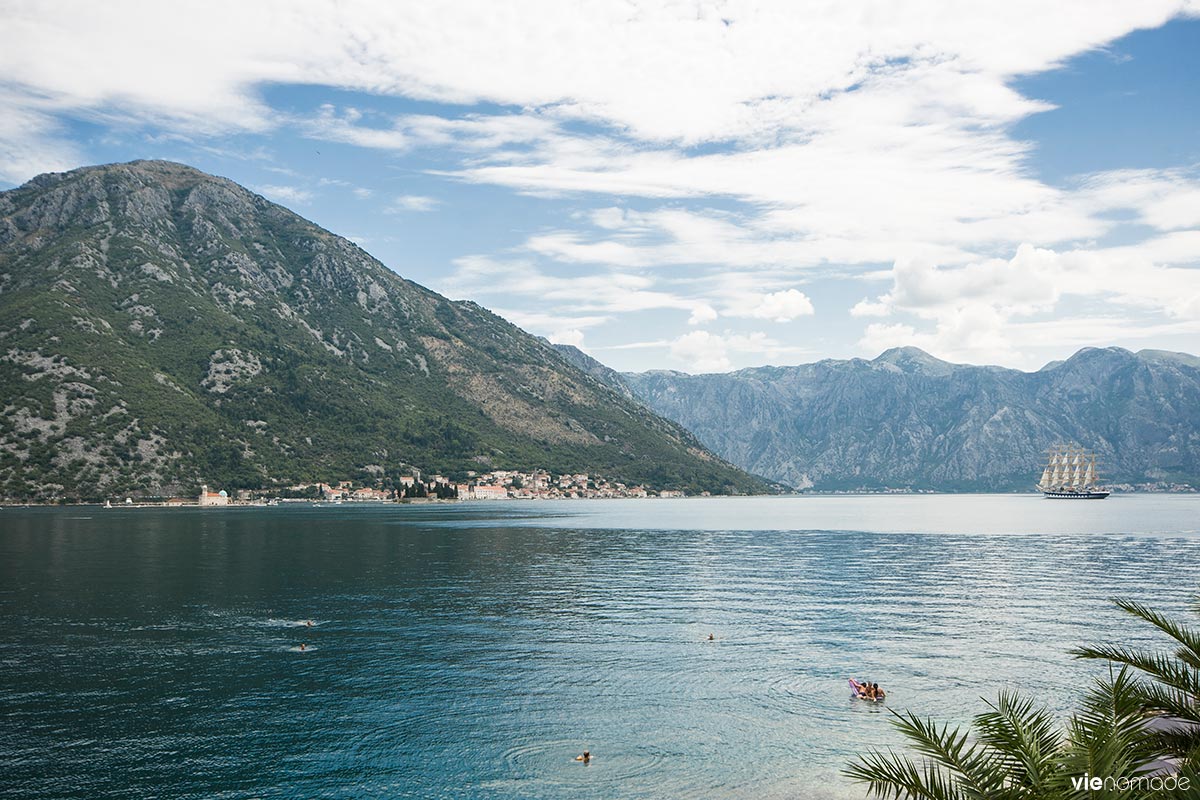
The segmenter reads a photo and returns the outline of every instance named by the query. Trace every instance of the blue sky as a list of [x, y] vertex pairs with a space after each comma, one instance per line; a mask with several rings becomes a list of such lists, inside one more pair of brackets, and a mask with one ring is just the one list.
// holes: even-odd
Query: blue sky
[[1200, 351], [1200, 5], [1185, 2], [945, 4], [908, 0], [880, 5], [713, 2], [313, 3], [308, 4], [0, 2], [0, 189], [42, 172], [137, 158], [168, 158], [231, 178], [358, 243], [392, 269], [451, 297], [473, 299], [534, 333], [578, 345], [614, 368], [704, 371], [876, 354], [890, 346], [917, 345], [947, 360], [1034, 368], [1088, 345]]

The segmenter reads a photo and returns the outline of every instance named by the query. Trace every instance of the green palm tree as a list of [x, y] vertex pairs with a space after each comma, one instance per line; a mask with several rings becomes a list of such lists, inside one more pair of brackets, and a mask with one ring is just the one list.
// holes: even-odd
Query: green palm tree
[[1152, 625], [1172, 640], [1171, 650], [1146, 651], [1119, 645], [1079, 648], [1072, 653], [1081, 658], [1102, 659], [1131, 668], [1139, 674], [1136, 691], [1145, 710], [1160, 718], [1150, 723], [1149, 732], [1165, 755], [1176, 760], [1180, 774], [1200, 777], [1200, 637], [1200, 631], [1178, 622], [1140, 603], [1128, 600], [1115, 600], [1116, 605], [1133, 616]]
[[[1108, 796], [1079, 788], [1083, 776], [1134, 777], [1156, 760], [1158, 753], [1142, 731], [1142, 703], [1134, 676], [1126, 669], [1097, 681], [1064, 730], [1049, 711], [1016, 694], [1005, 692], [984, 712], [973, 718], [973, 733], [922, 719], [913, 714], [895, 714], [894, 723], [920, 757], [889, 751], [871, 751], [844, 770], [846, 775], [867, 785], [870, 796], [900, 800], [1065, 800]], [[1151, 796], [1125, 791], [1111, 795], [1127, 800]]]

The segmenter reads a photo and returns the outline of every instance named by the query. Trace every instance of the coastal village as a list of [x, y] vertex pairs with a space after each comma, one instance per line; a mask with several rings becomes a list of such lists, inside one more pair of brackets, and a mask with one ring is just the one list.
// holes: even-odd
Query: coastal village
[[[123, 505], [186, 506], [217, 507], [309, 502], [358, 503], [537, 500], [543, 499], [681, 498], [689, 495], [679, 490], [656, 489], [610, 481], [602, 477], [585, 473], [555, 475], [545, 470], [536, 469], [532, 471], [499, 470], [483, 473], [469, 473], [467, 482], [455, 482], [440, 474], [425, 477], [418, 469], [411, 475], [398, 478], [394, 487], [364, 486], [361, 482], [347, 481], [301, 483], [277, 489], [237, 490], [233, 492], [202, 486], [198, 497], [174, 497], [156, 501], [124, 499]], [[1119, 492], [1166, 493], [1197, 493], [1197, 487], [1178, 483], [1114, 484], [1113, 489]], [[904, 488], [823, 491], [830, 495], [937, 494], [932, 490], [916, 490]], [[706, 491], [696, 496], [710, 496]], [[112, 507], [113, 500], [104, 505]]]
[[300, 483], [282, 489], [240, 490], [232, 493], [202, 485], [198, 498], [171, 498], [163, 504], [172, 506], [195, 505], [207, 507], [254, 504], [314, 501], [339, 503], [352, 502], [374, 502], [489, 501], [545, 499], [678, 498], [686, 496], [683, 491], [651, 489], [640, 485], [629, 485], [586, 473], [554, 475], [544, 470], [536, 469], [531, 471], [499, 470], [483, 473], [467, 473], [467, 482], [454, 482], [439, 474], [425, 476], [417, 469], [412, 475], [399, 477], [393, 487], [366, 486], [350, 481]]

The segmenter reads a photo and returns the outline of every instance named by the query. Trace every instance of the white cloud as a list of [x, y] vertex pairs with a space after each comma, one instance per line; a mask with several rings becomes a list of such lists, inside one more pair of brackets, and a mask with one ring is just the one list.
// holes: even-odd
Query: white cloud
[[716, 334], [703, 330], [695, 330], [684, 334], [668, 343], [670, 355], [693, 372], [716, 372], [729, 370], [732, 366], [731, 354], [749, 354], [769, 358], [788, 352], [796, 352], [799, 348], [789, 348], [762, 332], [743, 334], [727, 331], [723, 334]]
[[907, 346], [916, 346], [936, 354], [939, 352], [938, 343], [934, 337], [928, 334], [918, 335], [916, 329], [909, 325], [900, 323], [891, 324], [881, 323], [873, 323], [868, 325], [859, 341], [859, 347], [866, 354], [873, 355], [894, 347]]
[[673, 309], [692, 312], [696, 301], [656, 288], [659, 282], [653, 277], [625, 272], [611, 272], [565, 276], [552, 275], [541, 270], [532, 262], [523, 260], [504, 261], [482, 256], [468, 256], [456, 260], [454, 272], [440, 282], [439, 289], [453, 296], [506, 298], [506, 303], [515, 298], [533, 299], [554, 316], [582, 315], [587, 316], [608, 316], [622, 313], [663, 309]]
[[501, 308], [494, 308], [493, 312], [519, 327], [539, 335], [543, 335], [552, 340], [556, 332], [573, 330], [582, 331], [601, 325], [611, 320], [611, 316], [595, 315], [559, 315], [536, 312], [530, 312]]
[[[1059, 252], [1022, 245], [1010, 260], [992, 259], [951, 269], [920, 262], [898, 262], [893, 269], [893, 288], [873, 302], [864, 299], [850, 312], [857, 317], [908, 314], [926, 323], [921, 329], [906, 322], [868, 324], [858, 345], [868, 355], [891, 346], [915, 345], [952, 360], [1030, 365], [1029, 348], [1108, 344], [1116, 338], [1144, 338], [1150, 330], [1162, 335], [1200, 329], [1200, 270], [1153, 262], [1144, 253], [1159, 251], [1193, 263], [1200, 259], [1200, 232], [1168, 234], [1141, 247], [1121, 247]], [[1037, 318], [1061, 311], [1062, 302], [1066, 300], [1100, 302], [1142, 315], [1134, 325], [1128, 316], [1121, 325], [1112, 324], [1110, 314], [1097, 316], [1065, 316], [1057, 322]], [[1043, 335], [1053, 327], [1056, 339]], [[1041, 330], [1040, 338], [1029, 333]]]
[[515, 323], [539, 333], [565, 327], [587, 327], [582, 323], [569, 323], [580, 318], [607, 321], [623, 313], [659, 310], [687, 311], [687, 324], [694, 327], [714, 321], [721, 315], [786, 322], [813, 313], [812, 303], [805, 294], [793, 288], [764, 293], [751, 287], [768, 285], [781, 278], [767, 274], [745, 277], [732, 272], [670, 280], [658, 275], [615, 270], [575, 271], [565, 276], [552, 275], [528, 260], [502, 261], [483, 256], [469, 256], [456, 260], [456, 270], [441, 282], [439, 289], [454, 296], [495, 297], [508, 309], [521, 302], [536, 302], [543, 311], [532, 313], [516, 311], [503, 313]]
[[548, 338], [553, 344], [565, 344], [577, 347], [581, 347], [584, 340], [584, 334], [581, 330], [574, 328], [569, 329], [560, 329], [551, 333]]
[[80, 165], [81, 157], [76, 147], [64, 139], [61, 127], [52, 116], [37, 109], [15, 101], [12, 96], [0, 92], [0, 151], [0, 180], [19, 183], [40, 172], [69, 170]]
[[[569, 230], [533, 238], [529, 247], [550, 257], [632, 267], [668, 263], [783, 264], [868, 263], [914, 257], [958, 264], [1026, 241], [1045, 246], [1100, 235], [1109, 227], [1071, 197], [1030, 177], [1025, 162], [1029, 146], [1010, 137], [1007, 126], [1047, 107], [1012, 90], [1012, 77], [1049, 69], [1138, 28], [1155, 26], [1190, 7], [1174, 0], [1043, 4], [1032, 0], [994, 7], [908, 0], [883, 8], [841, 4], [804, 14], [785, 1], [693, 7], [634, 2], [619, 6], [526, 0], [507, 13], [477, 3], [379, 4], [368, 2], [173, 3], [165, 7], [115, 1], [96, 8], [49, 0], [9, 14], [0, 36], [0, 71], [12, 88], [5, 113], [35, 107], [203, 132], [260, 130], [295, 124], [313, 136], [376, 149], [406, 151], [418, 146], [450, 146], [471, 154], [456, 177], [534, 192], [574, 191], [662, 198], [732, 197], [752, 205], [744, 218], [726, 219], [666, 209], [651, 219], [669, 242], [594, 241]], [[354, 106], [325, 105], [309, 120], [273, 111], [261, 101], [260, 86], [291, 82], [458, 104], [492, 103], [516, 112], [387, 116]], [[1183, 190], [1144, 210], [1151, 223], [1176, 228], [1193, 223], [1192, 196]], [[693, 143], [719, 143], [717, 151], [699, 154], [680, 148]], [[32, 171], [37, 158], [16, 158], [10, 173]], [[595, 225], [613, 225], [613, 215], [596, 214]], [[578, 120], [599, 126], [583, 134]]]
[[686, 364], [689, 369], [696, 372], [714, 372], [728, 370], [730, 366], [727, 343], [722, 337], [700, 329], [680, 336], [670, 344], [670, 353], [676, 359]]
[[300, 121], [302, 129], [313, 138], [353, 145], [366, 148], [398, 151], [407, 150], [415, 144], [411, 136], [398, 124], [394, 123], [389, 127], [375, 127], [358, 124], [362, 117], [361, 112], [354, 108], [345, 108], [340, 110], [332, 104], [323, 104], [314, 118]]
[[770, 319], [780, 323], [792, 321], [797, 317], [814, 314], [814, 308], [809, 298], [803, 293], [794, 289], [788, 289], [783, 291], [765, 294], [749, 315], [755, 318]]
[[889, 315], [890, 311], [887, 303], [879, 302], [872, 302], [865, 298], [852, 307], [849, 312], [851, 316], [860, 317], [884, 317]]
[[[607, 206], [559, 219], [522, 243], [516, 261], [460, 259], [447, 285], [467, 296], [520, 300], [554, 317], [609, 317], [651, 310], [672, 310], [696, 327], [722, 316], [791, 321], [812, 312], [806, 284], [814, 269], [862, 270], [893, 263], [891, 290], [851, 308], [853, 317], [893, 317], [865, 329], [864, 342], [916, 337], [939, 346], [1011, 355], [1015, 331], [1072, 300], [1087, 298], [1179, 322], [1198, 312], [1193, 265], [1200, 259], [1200, 179], [1195, 168], [1113, 171], [1055, 187], [1039, 179], [1030, 163], [1034, 144], [1017, 139], [1013, 126], [1049, 106], [1014, 89], [1015, 78], [1057, 68], [1071, 57], [1200, 7], [1176, 0], [1043, 2], [1032, 0], [989, 5], [906, 0], [883, 4], [844, 3], [803, 10], [788, 1], [665, 4], [639, 0], [618, 4], [534, 0], [381, 4], [367, 0], [241, 3], [230, 0], [150, 4], [121, 0], [100, 4], [45, 0], [9, 5], [0, 34], [0, 177], [17, 182], [39, 171], [75, 166], [87, 155], [69, 141], [68, 120], [199, 141], [216, 134], [268, 133], [284, 125], [311, 137], [392, 154], [437, 147], [450, 166], [435, 175], [535, 194], [574, 194]], [[305, 116], [269, 107], [265, 86], [310, 85], [360, 93], [355, 105], [330, 103]], [[367, 106], [381, 95], [452, 105], [444, 114], [384, 114]], [[259, 190], [285, 203], [306, 204], [313, 193], [295, 186], [260, 186]], [[428, 211], [436, 199], [406, 194], [390, 206], [394, 211]], [[588, 326], [565, 322], [542, 329], [573, 336]], [[1129, 233], [1126, 219], [1151, 227], [1156, 234]], [[703, 343], [743, 353], [722, 336]]]
[[1200, 227], [1200, 177], [1194, 169], [1172, 169], [1116, 170], [1088, 177], [1081, 185], [1077, 201], [1082, 207], [1092, 212], [1123, 210], [1133, 211], [1139, 221], [1163, 231]]
[[[644, 142], [768, 141], [821, 126], [825, 100], [855, 106], [870, 128], [879, 118], [900, 119], [911, 113], [940, 122], [955, 118], [947, 109], [961, 107], [975, 124], [1010, 121], [1039, 107], [1006, 87], [1006, 78], [1045, 69], [1140, 27], [1155, 27], [1188, 6], [1172, 0], [1043, 4], [1029, 0], [997, 6], [950, 6], [930, 0], [908, 0], [880, 8], [844, 3], [801, 14], [791, 2], [666, 5], [649, 1], [618, 5], [525, 0], [504, 7], [470, 2], [383, 5], [365, 0], [295, 4], [278, 0], [247, 5], [234, 0], [148, 5], [127, 1], [82, 7], [67, 0], [50, 0], [8, 11], [0, 40], [0, 75], [66, 108], [114, 110], [201, 130], [262, 130], [280, 120], [261, 100], [259, 86], [283, 83], [321, 85], [454, 104], [488, 103], [535, 110], [555, 119], [596, 121]], [[882, 81], [919, 89], [890, 102], [858, 98], [863, 88]], [[367, 146], [406, 147], [410, 143], [385, 131]], [[341, 116], [339, 123], [352, 126], [359, 120]]]
[[710, 305], [706, 303], [702, 303], [694, 307], [688, 321], [688, 325], [701, 325], [715, 320], [718, 316], [717, 311]]
[[431, 211], [439, 205], [440, 201], [433, 197], [414, 195], [401, 195], [394, 198], [392, 202], [383, 210], [387, 213], [426, 212]]
[[260, 185], [251, 187], [257, 192], [284, 205], [291, 204], [303, 205], [309, 203], [313, 197], [312, 192], [302, 188], [288, 185], [269, 185]]
[[933, 71], [925, 98], [932, 101], [951, 91], [969, 99], [968, 107], [987, 119], [1010, 119], [1024, 111], [1026, 102], [994, 79], [1037, 71], [1138, 28], [1157, 26], [1186, 5], [1164, 1], [1043, 4], [1029, 0], [994, 6], [910, 0], [877, 7], [837, 4], [802, 14], [789, 2], [667, 5], [649, 2], [618, 5], [529, 0], [504, 6], [468, 2], [382, 5], [371, 1], [243, 4], [233, 0], [149, 5], [119, 0], [98, 7], [50, 0], [8, 10], [0, 50], [0, 75], [74, 107], [120, 106], [130, 111], [229, 129], [260, 129], [272, 120], [256, 91], [265, 82], [318, 84], [460, 105], [485, 101], [507, 106], [543, 108], [562, 118], [604, 121], [642, 140], [692, 142], [769, 137], [810, 109], [815, 100], [845, 91], [875, 76], [901, 75], [915, 69]]
[[1021, 244], [1012, 260], [992, 259], [953, 269], [943, 269], [926, 262], [907, 260], [897, 262], [893, 270], [895, 279], [892, 290], [883, 301], [890, 305], [916, 310], [933, 309], [976, 301], [983, 301], [1012, 313], [1028, 313], [1053, 307], [1060, 295], [1059, 264], [1058, 253]]

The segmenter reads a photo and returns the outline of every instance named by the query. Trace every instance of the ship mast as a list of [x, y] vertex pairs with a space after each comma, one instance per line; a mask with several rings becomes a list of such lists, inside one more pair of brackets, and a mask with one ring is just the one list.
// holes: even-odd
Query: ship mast
[[1055, 467], [1052, 484], [1055, 489], [1061, 489], [1066, 481], [1065, 475], [1066, 467], [1066, 457], [1065, 448], [1060, 445], [1055, 447], [1054, 460]]
[[1048, 460], [1037, 487], [1049, 496], [1088, 499], [1104, 499], [1109, 493], [1098, 488], [1099, 479], [1096, 453], [1076, 444], [1060, 442], [1051, 446], [1048, 452]]
[[1084, 478], [1084, 486], [1087, 490], [1093, 488], [1097, 482], [1096, 467], [1096, 458], [1095, 453], [1089, 453], [1087, 456], [1086, 470]]

